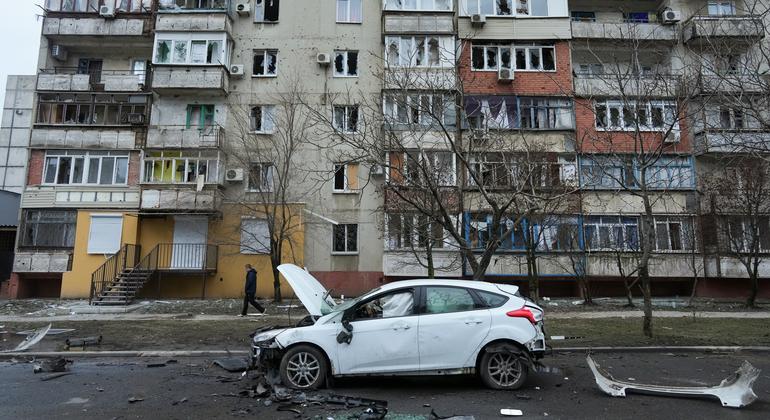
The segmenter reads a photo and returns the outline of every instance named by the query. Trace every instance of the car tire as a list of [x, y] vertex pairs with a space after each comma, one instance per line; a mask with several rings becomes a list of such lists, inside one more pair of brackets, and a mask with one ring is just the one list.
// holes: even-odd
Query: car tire
[[282, 383], [286, 386], [295, 389], [305, 390], [320, 388], [325, 382], [328, 369], [326, 360], [321, 351], [314, 347], [307, 345], [300, 345], [290, 349], [282, 358], [279, 370]]
[[491, 389], [504, 390], [515, 390], [520, 388], [526, 382], [528, 375], [528, 367], [524, 358], [516, 353], [508, 352], [485, 352], [480, 363], [480, 376], [484, 385]]

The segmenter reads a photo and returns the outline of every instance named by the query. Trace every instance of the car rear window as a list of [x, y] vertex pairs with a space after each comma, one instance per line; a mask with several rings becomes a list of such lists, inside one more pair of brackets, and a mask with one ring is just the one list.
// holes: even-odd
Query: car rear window
[[481, 298], [487, 306], [487, 307], [494, 308], [501, 306], [508, 300], [508, 297], [501, 295], [489, 292], [476, 290], [477, 293]]

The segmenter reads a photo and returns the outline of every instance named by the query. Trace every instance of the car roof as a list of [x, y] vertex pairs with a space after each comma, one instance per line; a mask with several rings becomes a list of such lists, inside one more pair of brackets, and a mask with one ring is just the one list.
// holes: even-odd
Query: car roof
[[377, 289], [379, 291], [385, 291], [408, 287], [431, 286], [442, 286], [465, 287], [494, 292], [500, 292], [499, 288], [492, 283], [479, 281], [456, 279], [412, 279], [408, 280], [401, 280], [388, 283]]

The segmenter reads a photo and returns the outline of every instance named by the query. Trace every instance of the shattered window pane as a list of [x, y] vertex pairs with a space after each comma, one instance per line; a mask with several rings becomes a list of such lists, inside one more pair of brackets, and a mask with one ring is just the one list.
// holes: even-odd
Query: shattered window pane
[[348, 63], [348, 73], [346, 73], [350, 76], [354, 76], [358, 75], [358, 52], [351, 51], [347, 53]]
[[170, 58], [171, 46], [172, 41], [168, 40], [161, 40], [158, 42], [155, 62], [161, 64], [170, 62]]
[[343, 52], [337, 52], [335, 58], [335, 75], [344, 75], [345, 73], [345, 68], [344, 64], [345, 58], [345, 53]]
[[187, 63], [187, 41], [174, 41], [174, 46], [173, 63]]

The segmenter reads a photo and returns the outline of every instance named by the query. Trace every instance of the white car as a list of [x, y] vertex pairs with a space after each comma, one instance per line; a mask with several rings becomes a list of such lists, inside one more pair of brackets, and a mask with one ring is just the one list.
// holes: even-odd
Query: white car
[[393, 282], [373, 290], [355, 299], [337, 305], [319, 282], [304, 269], [285, 263], [278, 268], [310, 314], [295, 327], [262, 329], [253, 335], [252, 354], [254, 364], [266, 371], [277, 370], [284, 385], [297, 389], [314, 389], [322, 386], [329, 377], [384, 375], [416, 375], [479, 374], [485, 385], [495, 389], [518, 389], [544, 353], [543, 309], [519, 296], [517, 287], [476, 281], [423, 279]]

